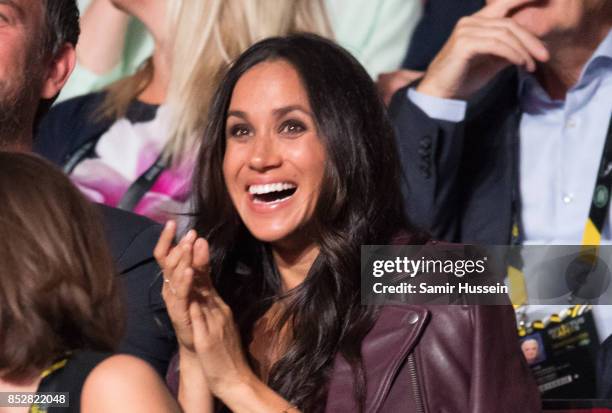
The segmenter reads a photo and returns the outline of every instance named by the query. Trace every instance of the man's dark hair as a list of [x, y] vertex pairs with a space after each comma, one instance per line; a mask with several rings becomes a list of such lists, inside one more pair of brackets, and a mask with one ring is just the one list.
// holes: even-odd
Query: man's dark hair
[[67, 43], [76, 46], [80, 32], [79, 21], [79, 12], [76, 0], [42, 0], [44, 8], [44, 26], [42, 44], [43, 57], [53, 58], [59, 51], [63, 45]]
[[[70, 44], [76, 47], [80, 33], [79, 18], [79, 11], [76, 0], [42, 0], [43, 12], [43, 27], [41, 31], [41, 35], [39, 39], [39, 58], [43, 61], [55, 58], [57, 54], [66, 43]], [[34, 124], [38, 125], [41, 119], [49, 110], [57, 97], [56, 95], [54, 98], [41, 100], [37, 110]]]

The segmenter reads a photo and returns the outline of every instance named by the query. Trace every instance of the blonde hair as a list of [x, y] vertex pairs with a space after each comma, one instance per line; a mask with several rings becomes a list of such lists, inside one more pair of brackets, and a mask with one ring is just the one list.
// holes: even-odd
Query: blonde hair
[[176, 26], [173, 60], [173, 67], [167, 102], [171, 112], [171, 119], [168, 131], [169, 137], [164, 154], [175, 162], [180, 162], [182, 155], [191, 152], [197, 145], [205, 125], [212, 97], [223, 75], [230, 65], [239, 55], [256, 42], [268, 37], [285, 35], [297, 32], [311, 32], [327, 37], [332, 37], [332, 32], [322, 0], [190, 0], [182, 2], [176, 14]]
[[[211, 98], [224, 73], [232, 62], [249, 47], [258, 41], [268, 37], [285, 35], [298, 32], [309, 32], [332, 38], [332, 32], [322, 0], [168, 0], [167, 19], [169, 37], [173, 36], [172, 73], [168, 88], [167, 102], [171, 113], [167, 144], [164, 151], [165, 158], [176, 163], [181, 161], [182, 155], [194, 149], [199, 139], [198, 133], [204, 129]], [[105, 99], [97, 112], [98, 117], [108, 119], [119, 119], [125, 115], [130, 104], [144, 91], [151, 81], [154, 73], [153, 61], [151, 56], [144, 62], [136, 73], [107, 86]]]
[[[106, 87], [106, 94], [101, 105], [95, 113], [95, 116], [100, 119], [118, 119], [125, 116], [129, 106], [147, 87], [153, 79], [154, 69], [153, 58], [151, 55], [143, 62], [135, 73], [119, 80]], [[182, 2], [190, 2], [193, 0], [169, 0], [166, 6], [166, 25], [171, 33], [173, 28], [177, 21], [178, 12]]]

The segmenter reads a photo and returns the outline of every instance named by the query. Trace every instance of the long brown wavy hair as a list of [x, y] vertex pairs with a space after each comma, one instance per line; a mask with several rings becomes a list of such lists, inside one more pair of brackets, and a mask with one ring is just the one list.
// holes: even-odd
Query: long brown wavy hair
[[227, 112], [235, 84], [247, 70], [264, 61], [284, 60], [293, 66], [300, 76], [313, 110], [318, 131], [328, 156], [321, 191], [314, 214], [314, 241], [319, 245], [320, 253], [302, 284], [290, 292], [289, 304], [276, 328], [290, 327], [291, 339], [286, 352], [271, 369], [268, 384], [305, 412], [322, 411], [325, 405], [328, 385], [335, 357], [339, 353], [352, 365], [355, 378], [355, 397], [364, 408], [366, 377], [362, 367], [361, 343], [377, 317], [373, 308], [360, 305], [360, 246], [367, 244], [387, 244], [400, 232], [406, 233], [408, 242], [421, 243], [427, 238], [412, 228], [404, 217], [400, 181], [401, 171], [393, 130], [374, 85], [364, 68], [347, 52], [333, 43], [318, 36], [305, 34], [264, 40], [249, 48], [230, 69], [216, 92], [202, 146], [195, 185], [197, 208], [196, 230], [209, 240], [212, 272], [217, 288], [236, 316], [246, 349], [251, 340], [254, 324], [282, 294], [279, 276], [270, 257], [269, 247], [252, 236], [241, 220], [228, 194], [222, 172], [225, 149]]
[[13, 381], [29, 378], [47, 368], [53, 361], [67, 353], [78, 350], [114, 351], [122, 334], [123, 314], [113, 265], [96, 208], [83, 197], [62, 172], [46, 161], [32, 155], [0, 152], [0, 250], [0, 378]]

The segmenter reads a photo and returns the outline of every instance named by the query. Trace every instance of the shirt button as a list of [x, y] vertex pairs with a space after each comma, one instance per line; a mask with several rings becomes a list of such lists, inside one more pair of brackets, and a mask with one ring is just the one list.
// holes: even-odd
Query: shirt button
[[570, 204], [573, 200], [573, 195], [571, 194], [565, 194], [562, 198], [563, 203], [566, 204]]
[[565, 126], [567, 127], [565, 128], [571, 129], [577, 126], [577, 121], [573, 118], [571, 118], [567, 120]]

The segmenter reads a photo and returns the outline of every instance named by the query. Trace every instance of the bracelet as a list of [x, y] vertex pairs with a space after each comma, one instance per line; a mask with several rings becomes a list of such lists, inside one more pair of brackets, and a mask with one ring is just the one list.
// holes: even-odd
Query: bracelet
[[279, 413], [290, 413], [293, 409], [298, 410], [297, 406], [295, 405], [290, 405], [282, 411]]

